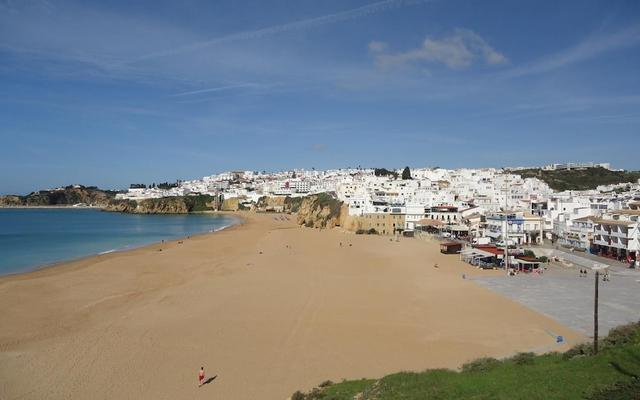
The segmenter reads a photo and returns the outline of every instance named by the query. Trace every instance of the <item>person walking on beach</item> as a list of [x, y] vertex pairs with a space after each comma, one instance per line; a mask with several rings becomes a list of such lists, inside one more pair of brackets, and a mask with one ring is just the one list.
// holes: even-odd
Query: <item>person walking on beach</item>
[[204, 367], [201, 367], [201, 368], [198, 374], [198, 378], [199, 384], [198, 386], [201, 387], [203, 384], [205, 378], [205, 374]]

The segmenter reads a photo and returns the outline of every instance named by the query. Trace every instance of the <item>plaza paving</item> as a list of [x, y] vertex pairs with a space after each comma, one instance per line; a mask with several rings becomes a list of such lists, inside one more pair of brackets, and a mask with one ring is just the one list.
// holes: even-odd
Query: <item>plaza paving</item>
[[[550, 317], [569, 327], [577, 330], [590, 337], [593, 337], [594, 281], [594, 271], [589, 271], [587, 278], [580, 278], [577, 269], [551, 266], [542, 275], [534, 274], [520, 274], [514, 277], [477, 277], [473, 278], [477, 283]], [[614, 270], [608, 282], [599, 281], [599, 336], [605, 336], [610, 329], [619, 325], [640, 320], [640, 270]]]

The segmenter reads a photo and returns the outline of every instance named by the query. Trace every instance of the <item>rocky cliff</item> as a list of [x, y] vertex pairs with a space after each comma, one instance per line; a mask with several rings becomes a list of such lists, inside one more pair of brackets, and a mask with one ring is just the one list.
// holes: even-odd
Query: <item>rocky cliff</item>
[[143, 214], [183, 214], [191, 212], [198, 212], [215, 210], [216, 199], [212, 196], [204, 195], [198, 196], [167, 197], [154, 199], [147, 199], [138, 201], [132, 200], [113, 200], [102, 209], [106, 211]]
[[297, 223], [306, 227], [319, 228], [330, 228], [341, 225], [342, 207], [342, 202], [334, 198], [330, 195], [326, 193], [319, 193], [321, 194], [307, 196], [302, 199], [297, 210]]
[[33, 206], [68, 206], [78, 204], [90, 205], [100, 207], [106, 206], [115, 196], [116, 192], [101, 190], [95, 187], [75, 186], [68, 186], [63, 188], [33, 192], [25, 196], [10, 195], [4, 196], [0, 196], [0, 207]]

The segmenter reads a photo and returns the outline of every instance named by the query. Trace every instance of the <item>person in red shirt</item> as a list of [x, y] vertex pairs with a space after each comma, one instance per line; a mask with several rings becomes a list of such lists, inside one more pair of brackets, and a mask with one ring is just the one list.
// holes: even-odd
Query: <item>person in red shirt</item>
[[203, 368], [202, 366], [198, 374], [199, 386], [199, 387], [202, 386], [205, 378], [204, 366]]

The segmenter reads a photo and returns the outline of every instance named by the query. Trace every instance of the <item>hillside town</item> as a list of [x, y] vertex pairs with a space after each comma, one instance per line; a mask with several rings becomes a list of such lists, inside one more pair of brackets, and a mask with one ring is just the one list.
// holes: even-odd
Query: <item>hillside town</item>
[[[548, 243], [575, 251], [591, 253], [633, 264], [640, 250], [640, 181], [599, 187], [593, 190], [556, 192], [538, 178], [523, 178], [517, 174], [517, 168], [507, 170], [492, 168], [475, 169], [409, 168], [399, 170], [349, 168], [322, 171], [312, 170], [297, 170], [272, 173], [252, 171], [233, 171], [168, 185], [134, 185], [125, 193], [118, 194], [116, 198], [136, 200], [152, 198], [206, 194], [226, 199], [237, 199], [241, 208], [255, 208], [263, 197], [301, 197], [321, 193], [329, 193], [343, 204], [358, 230], [384, 235], [414, 236], [425, 232], [478, 245], [511, 246], [533, 246]], [[596, 167], [610, 169], [610, 164], [568, 164], [545, 165], [545, 170], [592, 168]], [[267, 211], [284, 211], [274, 206]]]

